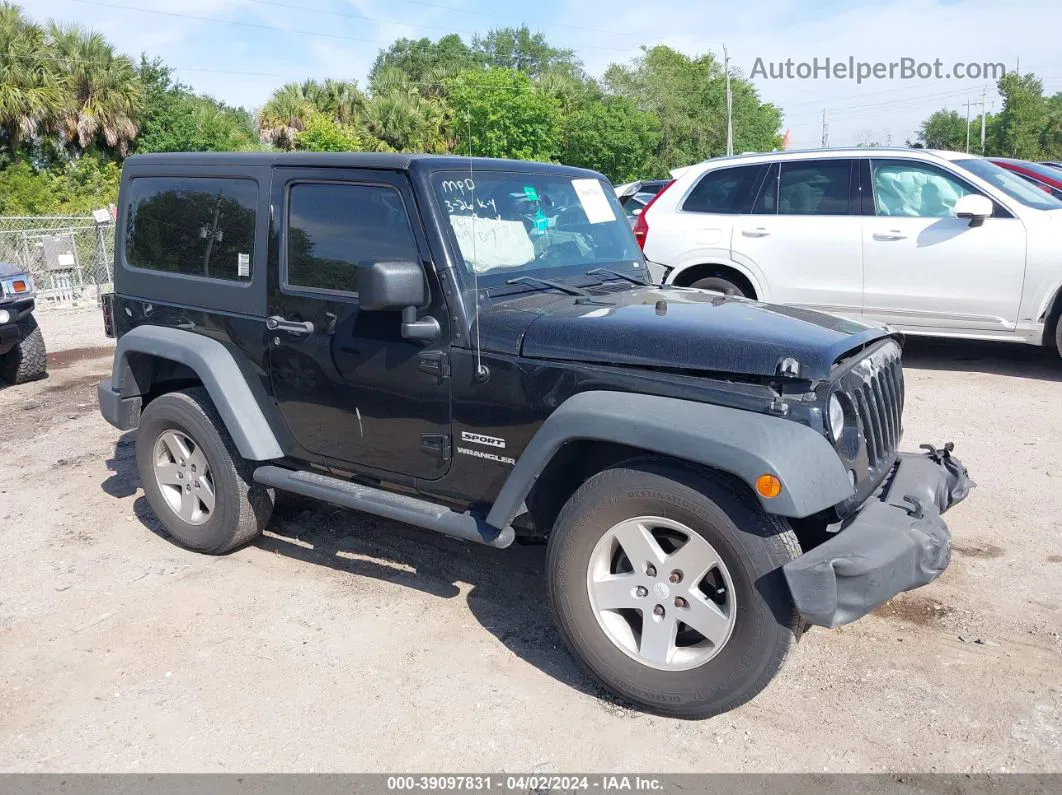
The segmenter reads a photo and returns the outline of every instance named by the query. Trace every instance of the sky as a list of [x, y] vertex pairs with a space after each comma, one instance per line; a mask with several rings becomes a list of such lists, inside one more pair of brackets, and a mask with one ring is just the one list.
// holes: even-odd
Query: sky
[[[940, 60], [945, 75], [957, 64], [1003, 62], [1009, 70], [1033, 71], [1043, 79], [1048, 94], [1062, 90], [1062, 2], [1055, 0], [879, 0], [872, 2], [829, 0], [658, 0], [609, 4], [596, 0], [549, 0], [514, 2], [483, 0], [17, 0], [31, 19], [81, 23], [102, 33], [123, 52], [159, 56], [197, 91], [252, 109], [262, 105], [276, 86], [291, 80], [332, 77], [357, 80], [361, 86], [377, 52], [398, 37], [435, 38], [456, 31], [466, 40], [493, 27], [528, 25], [557, 46], [574, 48], [589, 73], [599, 75], [612, 63], [629, 61], [639, 54], [641, 45], [665, 44], [690, 55], [729, 52], [732, 69], [749, 77], [760, 58], [765, 66], [792, 58], [794, 64], [819, 60], [891, 63], [907, 57], [918, 63]], [[985, 88], [988, 113], [1001, 109], [992, 79], [828, 79], [789, 79], [753, 78], [762, 98], [781, 107], [793, 148], [818, 147], [822, 141], [824, 108], [831, 147], [873, 142], [903, 145], [932, 111], [945, 108], [978, 115]]]

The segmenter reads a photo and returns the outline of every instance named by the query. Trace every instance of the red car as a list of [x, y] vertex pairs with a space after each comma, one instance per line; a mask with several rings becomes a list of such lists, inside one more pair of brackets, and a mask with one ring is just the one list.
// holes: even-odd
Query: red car
[[1009, 158], [987, 158], [993, 163], [1018, 175], [1056, 198], [1062, 199], [1062, 170], [1050, 165]]

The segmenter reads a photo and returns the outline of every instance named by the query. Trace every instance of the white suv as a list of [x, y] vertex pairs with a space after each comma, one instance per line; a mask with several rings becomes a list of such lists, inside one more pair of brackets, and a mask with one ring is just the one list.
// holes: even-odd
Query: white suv
[[676, 177], [637, 218], [634, 230], [657, 281], [743, 295], [768, 302], [795, 305], [859, 319], [886, 323], [908, 333], [1011, 341], [1062, 346], [1062, 202], [982, 158], [966, 154], [913, 149], [864, 149], [854, 148], [748, 155], [715, 159], [674, 172]]

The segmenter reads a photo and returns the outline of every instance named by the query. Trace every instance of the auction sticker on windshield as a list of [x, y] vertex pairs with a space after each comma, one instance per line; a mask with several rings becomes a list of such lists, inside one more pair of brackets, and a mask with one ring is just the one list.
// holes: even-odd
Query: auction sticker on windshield
[[591, 178], [587, 179], [573, 179], [571, 182], [589, 222], [591, 224], [615, 221], [616, 217], [612, 207], [605, 195], [600, 181]]

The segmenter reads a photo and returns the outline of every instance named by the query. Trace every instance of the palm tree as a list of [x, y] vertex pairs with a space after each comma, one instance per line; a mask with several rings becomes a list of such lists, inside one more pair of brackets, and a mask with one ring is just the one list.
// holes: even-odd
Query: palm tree
[[3, 1], [0, 5], [0, 127], [13, 160], [18, 160], [20, 144], [52, 125], [58, 119], [64, 103], [64, 86], [57, 73], [54, 60], [48, 50], [44, 31], [24, 17], [19, 7]]
[[319, 98], [315, 100], [315, 107], [321, 112], [332, 117], [338, 123], [344, 125], [350, 125], [364, 108], [366, 99], [355, 81], [349, 81], [330, 79], [326, 79], [321, 89]]
[[374, 75], [371, 99], [366, 103], [362, 116], [362, 124], [371, 137], [385, 144], [384, 148], [396, 151], [415, 151], [438, 152], [449, 151], [445, 131], [447, 124], [446, 106], [440, 97], [424, 96], [403, 70], [388, 66]]
[[68, 147], [75, 153], [89, 149], [101, 135], [105, 143], [124, 157], [137, 134], [139, 121], [145, 107], [142, 85], [132, 60], [124, 55], [118, 55], [102, 35], [74, 26], [64, 27], [52, 21], [49, 28], [49, 35], [68, 90], [67, 105], [62, 114], [61, 126]]
[[284, 149], [294, 149], [298, 132], [304, 129], [311, 115], [317, 110], [313, 100], [319, 93], [317, 84], [313, 81], [307, 81], [302, 84], [288, 83], [276, 90], [259, 112], [258, 117], [259, 134], [262, 141]]

